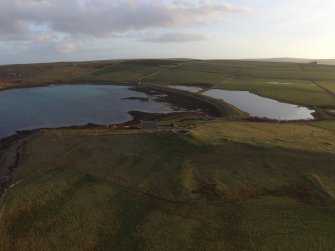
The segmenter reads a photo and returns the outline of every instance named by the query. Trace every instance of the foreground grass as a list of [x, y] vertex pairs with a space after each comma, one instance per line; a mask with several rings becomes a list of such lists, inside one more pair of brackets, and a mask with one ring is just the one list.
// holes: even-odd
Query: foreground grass
[[314, 125], [313, 126], [329, 130], [335, 131], [335, 121], [333, 120], [328, 120], [330, 121], [325, 121], [311, 122], [310, 125]]
[[[152, 198], [90, 176], [69, 170], [55, 169], [39, 177], [33, 177], [28, 181], [36, 186], [34, 190], [27, 183], [23, 184], [8, 195], [8, 202], [11, 207], [18, 206], [17, 210], [7, 213], [6, 218], [3, 222], [1, 231], [2, 241], [2, 250], [146, 250], [220, 250], [224, 249], [231, 250], [330, 250], [334, 244], [334, 235], [332, 230], [334, 222], [334, 208], [305, 207], [270, 198], [263, 202], [238, 204], [227, 203], [222, 205], [175, 203]], [[18, 193], [20, 188], [20, 192], [27, 192], [36, 198], [30, 203], [30, 207], [15, 204], [14, 200], [22, 203], [19, 198], [12, 197], [14, 192]]]
[[0, 206], [3, 210], [0, 226], [0, 250], [7, 250], [171, 250], [331, 250], [335, 245], [335, 236], [332, 230], [335, 223], [334, 191], [335, 163], [334, 142], [334, 131], [308, 124], [245, 123], [217, 121], [198, 124], [189, 136], [182, 136], [169, 132], [162, 133], [154, 132], [90, 130], [75, 131], [67, 130], [51, 130], [29, 141], [23, 149], [23, 160], [14, 177], [14, 186], [9, 190]]

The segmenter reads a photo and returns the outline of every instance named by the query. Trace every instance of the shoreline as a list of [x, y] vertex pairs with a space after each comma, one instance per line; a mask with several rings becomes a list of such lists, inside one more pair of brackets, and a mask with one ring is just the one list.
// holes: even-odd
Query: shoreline
[[[185, 119], [194, 119], [198, 121], [202, 121], [214, 119], [224, 119], [224, 117], [219, 117], [213, 118], [203, 112], [193, 111], [162, 113], [149, 113], [137, 111], [129, 111], [129, 114], [133, 117], [131, 120], [121, 123], [117, 123], [105, 125], [102, 124], [88, 123], [84, 125], [78, 125], [49, 128], [40, 128], [18, 131], [12, 135], [0, 138], [0, 165], [6, 157], [9, 151], [12, 156], [12, 160], [5, 160], [11, 162], [0, 167], [0, 200], [5, 193], [7, 189], [11, 185], [12, 177], [21, 160], [21, 149], [28, 140], [35, 135], [38, 135], [48, 130], [109, 130], [113, 131], [126, 130], [141, 130], [140, 123], [141, 120], [155, 120], [162, 123], [166, 122], [172, 125], [169, 129], [175, 128], [169, 119], [171, 120], [176, 119], [180, 120]], [[229, 120], [232, 121], [238, 121], [250, 123], [255, 122], [288, 124], [291, 123], [303, 123], [315, 121], [324, 121], [324, 119], [287, 121], [281, 121], [261, 118], [253, 117], [249, 117], [245, 118], [241, 118], [237, 120]], [[154, 130], [167, 129], [161, 124], [162, 128], [158, 128]]]
[[[0, 167], [0, 197], [1, 199], [7, 189], [10, 185], [12, 180], [12, 176], [15, 170], [16, 170], [21, 159], [20, 151], [26, 142], [31, 137], [42, 133], [47, 130], [84, 130], [86, 129], [97, 130], [101, 129], [114, 131], [123, 130], [140, 130], [140, 120], [157, 120], [161, 122], [165, 120], [179, 118], [195, 118], [198, 120], [207, 120], [208, 116], [206, 113], [194, 111], [177, 112], [173, 112], [165, 114], [161, 113], [150, 113], [135, 111], [130, 111], [129, 114], [133, 117], [131, 120], [121, 123], [117, 123], [105, 125], [90, 123], [83, 125], [78, 125], [49, 128], [39, 128], [28, 130], [22, 130], [6, 137], [0, 138], [0, 164], [2, 164]], [[7, 155], [12, 155], [9, 160]], [[170, 129], [174, 128], [172, 125]]]
[[[108, 81], [102, 82], [79, 82], [61, 83], [57, 84], [53, 83], [49, 83], [27, 86], [24, 87], [16, 86], [10, 89], [18, 89], [35, 88], [51, 86], [74, 85], [87, 85], [124, 86], [131, 90], [138, 92], [147, 94], [149, 96], [159, 96], [159, 94], [164, 94], [157, 98], [157, 102], [165, 102], [177, 107], [181, 108], [178, 114], [194, 112], [201, 112], [212, 117], [225, 117], [233, 119], [241, 119], [247, 117], [246, 113], [237, 109], [230, 105], [215, 99], [197, 94], [190, 93], [186, 91], [182, 91], [167, 87], [162, 87], [148, 84], [144, 84], [140, 86], [129, 83], [112, 82]], [[130, 124], [134, 124], [133, 120], [138, 118], [134, 114], [135, 111], [127, 112], [134, 117], [128, 121], [114, 123], [117, 124], [121, 124], [125, 123]], [[69, 126], [78, 127], [86, 126], [81, 124], [75, 124]], [[49, 128], [61, 128], [68, 127], [68, 125], [64, 126], [55, 126]], [[32, 130], [41, 128], [42, 127], [38, 127], [27, 130]], [[142, 112], [142, 115], [150, 113]], [[170, 111], [167, 115], [171, 113]]]
[[[148, 84], [140, 84], [142, 85], [134, 86], [130, 87], [131, 90], [142, 92], [150, 95], [153, 92], [162, 93], [168, 96], [162, 99], [162, 100], [170, 103], [179, 105], [182, 107], [190, 107], [189, 110], [195, 110], [195, 104], [199, 105], [200, 107], [205, 108], [204, 112], [211, 116], [216, 117], [222, 118], [224, 117], [232, 119], [242, 119], [248, 117], [250, 115], [243, 111], [224, 101], [209, 97], [199, 94], [163, 86]], [[182, 97], [182, 99], [179, 98]]]
[[61, 81], [57, 81], [55, 82], [35, 83], [28, 83], [16, 84], [9, 86], [3, 87], [2, 88], [0, 84], [0, 92], [5, 91], [17, 89], [26, 89], [31, 88], [46, 87], [55, 86], [74, 85], [81, 85], [79, 84], [86, 85], [113, 85], [130, 86], [134, 86], [128, 82], [107, 81], [65, 81], [67, 82]]
[[7, 137], [0, 139], [0, 159], [2, 166], [0, 166], [0, 200], [10, 185], [12, 180], [13, 174], [17, 168], [21, 159], [21, 152], [22, 148], [26, 142], [31, 137], [40, 133], [41, 133], [41, 130], [36, 129], [28, 131], [21, 131]]
[[[193, 101], [197, 101], [200, 105], [211, 107], [208, 109], [210, 113], [216, 110], [215, 112], [217, 117], [223, 117], [228, 116], [231, 118], [244, 118], [248, 116], [247, 113], [222, 100], [219, 100], [196, 93], [192, 93], [187, 91], [171, 88], [168, 86], [162, 86], [146, 83], [138, 85], [136, 81], [119, 82], [117, 81], [72, 81], [66, 82], [63, 81], [59, 82], [50, 82], [27, 85], [21, 85], [2, 88], [0, 86], [0, 91], [6, 91], [15, 89], [19, 89], [34, 88], [55, 86], [74, 85], [109, 85], [113, 86], [117, 85], [122, 86], [126, 86], [135, 91], [143, 92], [150, 95], [150, 91], [157, 91], [163, 94], [178, 96], [182, 96], [189, 99], [193, 99]], [[175, 102], [179, 99], [174, 98], [171, 103]]]
[[[3, 91], [18, 89], [34, 88], [55, 86], [74, 85], [107, 85], [113, 86], [117, 85], [122, 86], [126, 86], [137, 91], [142, 90], [146, 88], [150, 88], [158, 90], [164, 92], [176, 95], [191, 96], [196, 99], [200, 99], [209, 103], [216, 106], [228, 108], [232, 111], [230, 116], [235, 117], [234, 115], [239, 115], [236, 117], [242, 117], [242, 119], [248, 118], [248, 113], [243, 111], [224, 101], [202, 95], [198, 93], [172, 88], [169, 86], [180, 85], [186, 85], [183, 84], [173, 83], [167, 86], [163, 86], [158, 84], [144, 83], [143, 82], [140, 86], [137, 81], [113, 81], [101, 80], [97, 81], [81, 80], [71, 80], [67, 81], [59, 81], [39, 83], [26, 83], [12, 84], [9, 86], [2, 87], [0, 82], [0, 92]], [[304, 107], [314, 110], [313, 116], [315, 121], [326, 120], [330, 120], [335, 119], [335, 115], [327, 110], [335, 108], [335, 107], [331, 106], [323, 106], [317, 107], [309, 105], [305, 105]], [[210, 87], [210, 84], [191, 84], [185, 84], [191, 86], [200, 87]], [[254, 92], [250, 92], [259, 96], [267, 98]], [[296, 105], [297, 106], [302, 106], [295, 104], [285, 102], [288, 104]], [[293, 121], [301, 121], [299, 120], [290, 120]], [[265, 118], [264, 120], [266, 121], [269, 119]]]
[[[227, 118], [233, 120], [264, 122], [274, 122], [287, 123], [291, 122], [296, 123], [301, 123], [315, 121], [321, 121], [334, 120], [334, 116], [332, 116], [325, 111], [316, 109], [313, 115], [314, 119], [303, 120], [305, 119], [297, 120], [279, 120], [267, 118], [252, 117], [247, 113], [222, 100], [217, 99], [199, 94], [169, 87], [150, 84], [142, 84], [140, 85], [129, 82], [94, 81], [79, 81], [65, 82], [54, 82], [39, 84], [35, 84], [27, 86], [14, 86], [4, 89], [0, 89], [0, 92], [8, 90], [17, 89], [35, 88], [53, 86], [76, 85], [108, 85], [113, 86], [117, 85], [121, 86], [125, 86], [132, 90], [150, 95], [156, 92], [156, 94], [165, 94], [168, 96], [163, 98], [160, 101], [182, 106], [185, 105], [184, 99], [188, 99], [194, 105], [194, 101], [202, 108], [201, 111], [212, 117], [221, 118]], [[92, 125], [92, 128], [104, 127], [105, 126], [93, 123], [89, 123], [85, 125], [78, 125], [51, 127], [47, 129], [78, 128], [88, 127]], [[129, 114], [133, 116], [131, 120], [115, 124], [111, 124], [111, 126], [120, 124], [133, 125], [135, 120], [138, 119], [131, 114], [134, 113], [151, 114], [146, 112], [134, 111], [129, 111]], [[200, 112], [196, 109], [188, 108], [186, 112], [178, 112], [179, 114], [191, 112]], [[28, 131], [38, 130], [40, 128], [28, 129]], [[155, 114], [160, 118], [163, 114]], [[169, 116], [172, 112], [164, 114]], [[0, 137], [0, 144], [2, 139], [5, 139]], [[187, 106], [190, 102], [188, 102]]]
[[[5, 89], [0, 89], [0, 92], [5, 90], [18, 89], [34, 88], [51, 86], [74, 85], [113, 85], [126, 86], [130, 89], [135, 91], [144, 93], [148, 95], [159, 94], [165, 94], [168, 96], [160, 98], [162, 102], [168, 102], [183, 107], [187, 106], [186, 111], [163, 113], [150, 113], [138, 111], [129, 111], [128, 113], [132, 116], [131, 120], [119, 123], [109, 124], [108, 126], [114, 126], [122, 128], [135, 126], [139, 124], [141, 120], [156, 120], [165, 119], [172, 116], [176, 116], [179, 118], [191, 114], [202, 117], [225, 118], [238, 121], [255, 122], [262, 122], [267, 123], [271, 122], [286, 123], [303, 123], [315, 121], [321, 121], [334, 120], [334, 117], [328, 116], [324, 111], [316, 110], [313, 115], [314, 119], [306, 120], [280, 120], [264, 118], [254, 117], [249, 116], [246, 112], [242, 111], [230, 104], [223, 101], [196, 93], [194, 93], [183, 90], [171, 88], [167, 86], [162, 86], [150, 84], [136, 84], [132, 82], [95, 81], [79, 81], [65, 82], [57, 82], [38, 84], [34, 84], [27, 86], [15, 86]], [[10, 138], [23, 133], [43, 130], [54, 129], [99, 129], [106, 128], [106, 125], [91, 123], [83, 125], [77, 125], [43, 128], [37, 128], [19, 131], [11, 135], [0, 138], [0, 152], [1, 154], [3, 142]], [[198, 110], [194, 108], [197, 106]]]

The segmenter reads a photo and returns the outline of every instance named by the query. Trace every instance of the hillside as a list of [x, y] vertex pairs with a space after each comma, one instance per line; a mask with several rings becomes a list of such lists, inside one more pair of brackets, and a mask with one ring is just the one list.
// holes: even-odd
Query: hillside
[[335, 65], [335, 59], [320, 59], [316, 61], [320, 64], [329, 65]]
[[[21, 149], [21, 159], [12, 185], [1, 204], [0, 227], [0, 250], [26, 250], [27, 245], [34, 250], [127, 250], [131, 249], [148, 250], [192, 250], [196, 249], [211, 250], [316, 250], [322, 245], [323, 250], [330, 250], [335, 244], [335, 236], [332, 230], [335, 220], [335, 170], [335, 123], [315, 122], [306, 124], [282, 123], [233, 122], [218, 120], [211, 122], [203, 122], [191, 125], [190, 134], [185, 136], [171, 132], [143, 131], [118, 131], [102, 129], [90, 130], [50, 130], [30, 136]], [[188, 122], [175, 122], [180, 127], [190, 126]]]
[[315, 61], [319, 64], [324, 65], [335, 65], [335, 59], [313, 59], [295, 58], [284, 57], [282, 58], [271, 58], [253, 59], [244, 59], [247, 61], [255, 61], [272, 62], [291, 63], [310, 63], [314, 61]]

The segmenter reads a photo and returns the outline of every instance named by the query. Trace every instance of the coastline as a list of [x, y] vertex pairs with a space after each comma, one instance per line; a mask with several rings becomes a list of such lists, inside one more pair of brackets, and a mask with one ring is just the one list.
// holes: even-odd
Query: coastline
[[177, 112], [173, 112], [165, 114], [161, 113], [150, 113], [135, 111], [129, 111], [129, 113], [133, 118], [127, 122], [106, 125], [90, 123], [83, 125], [76, 125], [63, 127], [47, 128], [37, 128], [35, 129], [18, 131], [11, 135], [0, 139], [0, 197], [1, 199], [6, 190], [11, 184], [13, 174], [17, 168], [21, 159], [21, 150], [25, 143], [32, 137], [40, 134], [47, 130], [83, 130], [87, 129], [96, 130], [102, 129], [103, 130], [112, 130], [116, 131], [121, 130], [140, 130], [140, 120], [156, 120], [162, 122], [165, 120], [180, 118], [195, 118], [198, 120], [208, 120], [208, 116], [206, 113], [194, 111]]
[[[39, 83], [26, 83], [12, 84], [4, 87], [0, 85], [0, 92], [9, 90], [18, 89], [34, 88], [43, 87], [53, 86], [76, 85], [112, 85], [126, 86], [135, 91], [145, 92], [146, 88], [147, 89], [155, 90], [166, 94], [173, 95], [181, 95], [185, 97], [189, 97], [195, 100], [203, 102], [215, 107], [219, 110], [215, 116], [220, 117], [225, 117], [227, 116], [232, 119], [244, 119], [251, 120], [255, 119], [259, 121], [262, 120], [267, 121], [270, 119], [264, 118], [254, 118], [250, 117], [248, 113], [245, 112], [222, 100], [217, 100], [217, 99], [202, 95], [198, 93], [194, 93], [183, 90], [171, 88], [170, 86], [179, 85], [178, 83], [171, 84], [168, 86], [164, 86], [156, 84], [144, 83], [140, 85], [135, 81], [113, 81], [101, 80], [97, 81], [81, 80], [70, 80], [68, 81], [59, 81]], [[330, 112], [327, 110], [335, 108], [332, 106], [320, 106], [322, 107], [304, 106], [308, 108], [316, 111], [312, 114], [315, 121], [331, 120], [335, 118], [335, 114]], [[207, 84], [187, 84], [191, 86], [211, 87]], [[296, 121], [306, 121], [304, 120], [293, 120]], [[254, 93], [255, 94], [263, 97], [264, 96]]]
[[[29, 141], [33, 136], [38, 135], [47, 130], [109, 130], [113, 131], [130, 130], [137, 130], [141, 129], [141, 120], [155, 120], [162, 123], [167, 122], [170, 130], [174, 129], [173, 123], [170, 121], [187, 119], [201, 121], [215, 119], [221, 119], [219, 118], [214, 118], [203, 112], [196, 111], [174, 112], [165, 114], [161, 113], [150, 113], [135, 111], [129, 111], [129, 113], [133, 118], [130, 120], [122, 123], [110, 124], [106, 125], [90, 123], [83, 125], [76, 125], [63, 127], [47, 128], [37, 128], [35, 129], [18, 131], [14, 134], [0, 139], [0, 199], [1, 199], [12, 182], [12, 177], [21, 160], [21, 151], [27, 141]], [[242, 118], [233, 121], [257, 122], [270, 123], [277, 122], [283, 124], [296, 123], [302, 123], [311, 122], [306, 120], [288, 121], [279, 121], [261, 118], [246, 117], [248, 118]], [[163, 124], [161, 129], [166, 130]], [[9, 160], [7, 155], [12, 156]], [[323, 121], [321, 119], [312, 121]]]
[[[101, 85], [120, 85], [127, 86], [135, 91], [150, 93], [152, 91], [157, 91], [161, 94], [166, 94], [169, 96], [173, 96], [169, 101], [173, 104], [182, 106], [183, 100], [186, 98], [190, 103], [194, 103], [200, 107], [202, 111], [192, 110], [189, 105], [186, 112], [171, 112], [166, 114], [160, 113], [149, 113], [137, 111], [129, 111], [129, 113], [132, 117], [132, 119], [123, 123], [109, 124], [108, 126], [114, 129], [138, 129], [141, 120], [165, 120], [173, 117], [182, 118], [180, 117], [186, 118], [191, 116], [204, 119], [209, 116], [216, 117], [225, 117], [228, 110], [228, 114], [235, 110], [231, 107], [213, 99], [205, 97], [198, 97], [201, 95], [197, 95], [183, 91], [177, 90], [167, 87], [161, 87], [150, 85], [136, 86], [128, 82], [126, 83], [103, 81], [96, 82], [86, 81], [88, 82], [82, 81], [78, 82], [60, 82], [32, 84], [28, 86], [23, 84], [0, 89], [0, 91], [15, 89], [22, 89], [51, 86], [84, 84]], [[12, 145], [24, 140], [27, 136], [42, 132], [43, 130], [62, 129], [82, 130], [83, 129], [106, 129], [106, 125], [90, 123], [84, 125], [76, 125], [63, 127], [47, 128], [35, 128], [35, 129], [19, 131], [9, 136], [0, 139], [0, 163], [7, 151], [12, 151]], [[16, 169], [18, 161], [14, 161], [14, 164], [0, 166], [0, 195], [4, 193], [5, 188], [10, 182], [12, 171]], [[16, 147], [15, 151], [18, 152], [19, 147]], [[234, 115], [238, 117], [238, 112]]]
[[21, 131], [14, 134], [10, 136], [0, 139], [0, 196], [1, 199], [11, 182], [13, 174], [17, 168], [19, 163], [21, 159], [21, 152], [22, 148], [29, 138], [39, 134], [41, 130], [29, 130], [25, 131]]
[[0, 92], [9, 90], [18, 89], [34, 88], [43, 87], [54, 86], [73, 85], [78, 85], [83, 84], [83, 85], [87, 84], [96, 85], [116, 85], [131, 86], [133, 85], [125, 82], [109, 81], [56, 81], [54, 82], [34, 83], [23, 83], [15, 84], [8, 86], [2, 87], [0, 82]]

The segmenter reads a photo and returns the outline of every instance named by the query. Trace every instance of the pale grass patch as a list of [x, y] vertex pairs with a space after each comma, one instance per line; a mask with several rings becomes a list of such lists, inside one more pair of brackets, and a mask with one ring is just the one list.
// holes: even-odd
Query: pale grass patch
[[335, 153], [335, 132], [321, 128], [315, 127], [307, 123], [281, 123], [243, 122], [233, 122], [222, 120], [217, 120], [210, 123], [199, 123], [197, 128], [192, 130], [192, 135], [197, 139], [215, 144], [221, 143], [224, 140], [233, 140], [233, 141], [250, 143], [265, 144], [287, 148], [323, 152]]

